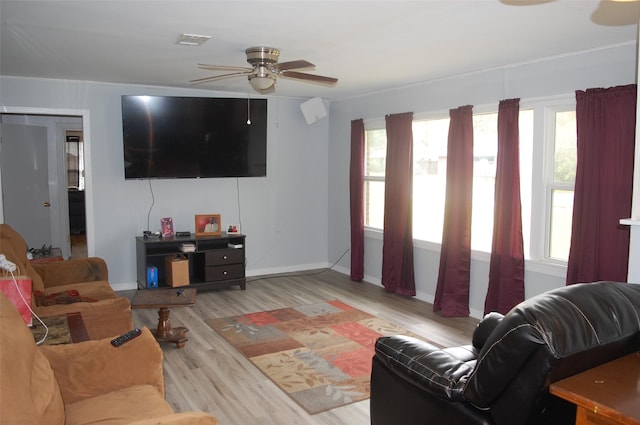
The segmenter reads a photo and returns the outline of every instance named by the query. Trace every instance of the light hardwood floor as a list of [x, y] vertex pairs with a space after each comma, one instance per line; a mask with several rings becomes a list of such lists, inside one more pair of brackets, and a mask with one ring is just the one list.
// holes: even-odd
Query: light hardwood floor
[[79, 235], [70, 235], [71, 251], [70, 258], [87, 258], [87, 250], [86, 235], [83, 234]]
[[[443, 318], [433, 313], [431, 304], [415, 299], [392, 295], [373, 284], [353, 282], [346, 275], [333, 271], [315, 272], [248, 279], [246, 292], [235, 288], [198, 292], [196, 306], [171, 309], [172, 326], [187, 326], [190, 330], [187, 335], [189, 339], [184, 348], [178, 349], [172, 344], [164, 344], [166, 398], [176, 411], [206, 411], [217, 417], [222, 425], [369, 425], [369, 400], [363, 401], [314, 415], [308, 414], [280, 390], [256, 368], [222, 339], [205, 323], [207, 319], [309, 304], [322, 301], [338, 299], [352, 306], [404, 327], [442, 346], [468, 344], [477, 320], [472, 318]], [[133, 310], [135, 325], [153, 328], [157, 325], [157, 312], [153, 310]]]

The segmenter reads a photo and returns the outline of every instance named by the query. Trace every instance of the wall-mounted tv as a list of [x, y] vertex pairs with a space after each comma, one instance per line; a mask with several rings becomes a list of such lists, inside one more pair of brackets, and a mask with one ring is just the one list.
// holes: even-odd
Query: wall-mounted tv
[[148, 96], [122, 95], [122, 112], [125, 179], [196, 178], [231, 177], [266, 177], [267, 129], [267, 99]]

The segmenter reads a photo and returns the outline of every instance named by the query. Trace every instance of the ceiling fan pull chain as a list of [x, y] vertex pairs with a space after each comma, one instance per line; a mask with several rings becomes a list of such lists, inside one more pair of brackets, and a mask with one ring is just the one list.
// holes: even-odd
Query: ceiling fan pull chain
[[250, 92], [248, 92], [247, 105], [247, 125], [251, 125], [250, 112]]

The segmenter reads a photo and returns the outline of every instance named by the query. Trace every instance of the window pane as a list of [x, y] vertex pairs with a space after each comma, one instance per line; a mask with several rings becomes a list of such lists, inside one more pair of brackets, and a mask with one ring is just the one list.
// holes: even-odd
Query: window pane
[[575, 182], [577, 155], [576, 138], [577, 140], [575, 110], [554, 112], [555, 126], [553, 145], [553, 174], [550, 178], [549, 184], [551, 193], [550, 218], [548, 225], [548, 258], [564, 261], [568, 260], [571, 235], [573, 202], [574, 192], [572, 187]]
[[555, 113], [555, 131], [554, 154], [554, 182], [572, 183], [575, 182], [576, 162], [576, 138], [577, 140], [575, 111], [565, 111]]
[[414, 238], [438, 243], [442, 243], [442, 236], [446, 182], [446, 164], [449, 122], [449, 118], [428, 120], [414, 121], [413, 126], [413, 140], [414, 144], [413, 165], [413, 232]]
[[572, 222], [572, 214], [574, 194], [573, 190], [552, 190], [551, 199], [550, 240], [549, 257], [555, 259], [567, 261], [569, 252]]
[[383, 181], [373, 181], [365, 180], [364, 184], [365, 208], [365, 226], [382, 229], [384, 222], [384, 191], [385, 185]]
[[527, 110], [521, 110], [519, 114], [519, 136], [520, 142], [519, 146], [520, 164], [520, 182], [523, 238], [525, 258], [531, 258], [530, 246], [531, 242], [531, 226], [532, 204], [533, 171], [534, 117], [534, 112], [531, 108]]
[[379, 129], [377, 130], [367, 130], [365, 134], [365, 175], [372, 176], [384, 176], [385, 172], [386, 144], [386, 129]]
[[471, 246], [473, 250], [490, 252], [492, 241], [495, 181], [497, 150], [497, 113], [479, 114], [473, 116], [474, 146], [472, 224]]

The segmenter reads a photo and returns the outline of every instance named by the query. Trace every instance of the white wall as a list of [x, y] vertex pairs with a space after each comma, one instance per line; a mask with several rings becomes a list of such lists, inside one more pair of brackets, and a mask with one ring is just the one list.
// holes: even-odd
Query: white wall
[[[323, 267], [327, 265], [328, 135], [329, 124], [327, 118], [308, 126], [300, 109], [300, 104], [307, 99], [268, 98], [268, 115], [267, 178], [217, 179], [197, 179], [124, 181], [120, 95], [132, 94], [225, 97], [238, 97], [234, 94], [209, 91], [71, 81], [0, 77], [0, 111], [15, 110], [20, 108], [53, 110], [57, 109], [86, 111], [89, 123], [85, 123], [85, 140], [89, 145], [90, 181], [87, 188], [88, 216], [87, 227], [93, 241], [89, 253], [105, 258], [109, 267], [111, 284], [117, 289], [136, 288], [135, 237], [147, 229], [148, 213], [150, 230], [159, 230], [161, 217], [172, 217], [175, 229], [194, 231], [194, 214], [221, 213], [223, 225], [242, 223], [242, 232], [246, 234], [247, 274], [252, 275]], [[150, 183], [156, 200], [149, 215], [152, 202]]]
[[[523, 101], [559, 95], [573, 95], [574, 90], [636, 83], [636, 44], [629, 44], [596, 51], [567, 56], [445, 79], [332, 103], [330, 112], [329, 171], [329, 259], [338, 258], [346, 247], [350, 246], [349, 219], [349, 193], [350, 121], [359, 118], [369, 119], [382, 118], [385, 114], [407, 112], [421, 113], [440, 112], [447, 114], [449, 109], [469, 104], [477, 106], [492, 104], [497, 105], [501, 99], [519, 98]], [[439, 256], [438, 245], [417, 242], [414, 254], [417, 293], [419, 298], [433, 303], [438, 272]], [[528, 297], [565, 284], [566, 269], [529, 263], [525, 275], [525, 297]], [[488, 282], [488, 256], [474, 253], [472, 257], [470, 307], [473, 315], [479, 318], [482, 314]], [[367, 233], [365, 244], [365, 280], [375, 283], [380, 283], [382, 242], [379, 236]], [[350, 266], [350, 257], [346, 255], [339, 265], [347, 273]]]

